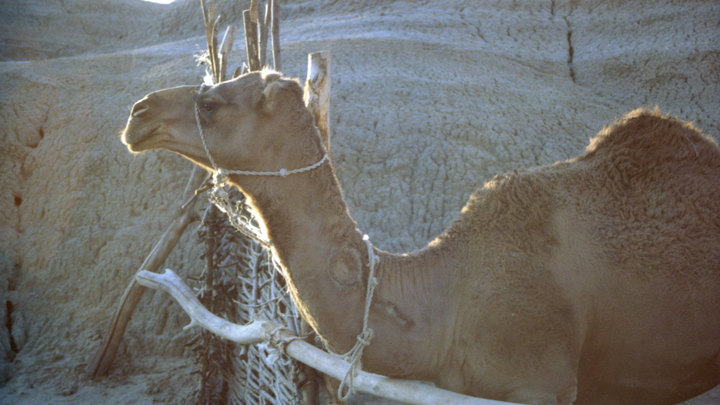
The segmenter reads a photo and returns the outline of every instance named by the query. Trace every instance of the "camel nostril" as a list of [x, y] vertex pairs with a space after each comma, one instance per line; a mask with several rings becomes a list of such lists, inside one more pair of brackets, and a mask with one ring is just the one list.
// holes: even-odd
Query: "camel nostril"
[[137, 117], [142, 114], [146, 112], [150, 108], [144, 103], [136, 103], [133, 107], [131, 112], [131, 116], [133, 117]]

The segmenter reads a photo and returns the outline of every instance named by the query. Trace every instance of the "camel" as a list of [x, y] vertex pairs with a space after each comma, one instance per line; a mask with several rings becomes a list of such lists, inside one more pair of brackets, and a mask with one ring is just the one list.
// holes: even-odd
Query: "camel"
[[[432, 381], [441, 388], [479, 397], [532, 404], [672, 404], [694, 396], [720, 384], [720, 150], [717, 143], [689, 124], [648, 109], [635, 110], [602, 130], [580, 156], [550, 165], [496, 176], [474, 192], [453, 223], [423, 249], [395, 255], [367, 245], [342, 196], [341, 189], [310, 112], [304, 107], [300, 83], [274, 71], [252, 72], [213, 86], [181, 86], [152, 92], [134, 104], [121, 138], [132, 153], [155, 149], [170, 150], [211, 171], [225, 170], [229, 182], [244, 192], [261, 218], [300, 314], [333, 352], [347, 352], [362, 329], [370, 255], [378, 257], [375, 273], [378, 282], [367, 320], [375, 335], [362, 356], [363, 370], [393, 377]], [[282, 175], [255, 175], [267, 171]]]

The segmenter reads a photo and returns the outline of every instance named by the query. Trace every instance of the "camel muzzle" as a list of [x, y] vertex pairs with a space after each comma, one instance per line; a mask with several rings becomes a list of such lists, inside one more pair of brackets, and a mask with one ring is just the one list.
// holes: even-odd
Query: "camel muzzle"
[[139, 152], [153, 148], [153, 137], [162, 126], [159, 124], [142, 120], [139, 115], [134, 115], [134, 109], [124, 129], [121, 134], [121, 139], [131, 152]]

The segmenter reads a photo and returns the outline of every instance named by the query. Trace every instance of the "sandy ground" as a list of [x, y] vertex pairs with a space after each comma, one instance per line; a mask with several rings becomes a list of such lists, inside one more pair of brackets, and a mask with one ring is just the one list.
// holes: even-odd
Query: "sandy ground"
[[[691, 121], [717, 138], [720, 131], [720, 8], [716, 1], [546, 1], [291, 1], [283, 4], [283, 72], [304, 78], [307, 52], [329, 49], [333, 56], [332, 113], [333, 159], [353, 215], [379, 248], [399, 252], [420, 247], [448, 225], [472, 190], [495, 174], [522, 167], [545, 164], [575, 156], [601, 127], [638, 106], [658, 105], [665, 111]], [[184, 0], [167, 7], [134, 0], [32, 0], [0, 3], [0, 173], [0, 299], [0, 404], [195, 403], [197, 388], [196, 366], [185, 344], [191, 335], [181, 330], [188, 319], [164, 294], [146, 294], [129, 326], [110, 376], [95, 382], [86, 378], [84, 366], [102, 339], [123, 290], [149, 250], [170, 221], [190, 170], [190, 164], [171, 154], [129, 155], [117, 138], [133, 102], [151, 90], [199, 81], [203, 70], [193, 65], [193, 54], [203, 47], [201, 17], [196, 1]], [[184, 275], [197, 275], [202, 267], [197, 233], [189, 230], [165, 265]], [[220, 12], [236, 22], [245, 2], [220, 2]], [[688, 403], [701, 405], [720, 404], [720, 389]], [[238, 42], [235, 64], [239, 64], [243, 46]], [[363, 395], [353, 403], [374, 403]]]

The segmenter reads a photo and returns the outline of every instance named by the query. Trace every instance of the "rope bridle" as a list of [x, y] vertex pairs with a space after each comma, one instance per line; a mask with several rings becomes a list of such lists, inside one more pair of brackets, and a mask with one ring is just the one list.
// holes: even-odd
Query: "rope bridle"
[[310, 165], [301, 168], [289, 170], [282, 168], [276, 171], [260, 171], [238, 170], [224, 169], [219, 167], [213, 158], [208, 147], [200, 120], [199, 116], [197, 103], [194, 104], [194, 115], [199, 135], [205, 152], [209, 161], [214, 171], [213, 178], [213, 185], [218, 186], [228, 181], [228, 176], [232, 174], [252, 176], [271, 176], [286, 177], [290, 175], [303, 173], [310, 171], [319, 167], [326, 162], [328, 157], [326, 152], [321, 159]]
[[[258, 171], [232, 170], [220, 168], [213, 158], [206, 141], [199, 115], [197, 101], [194, 105], [194, 116], [203, 148], [214, 171], [212, 179], [213, 186], [210, 195], [211, 202], [227, 215], [234, 227], [244, 234], [268, 248], [271, 247], [271, 242], [263, 237], [261, 231], [252, 225], [245, 219], [234, 214], [232, 205], [229, 201], [226, 191], [221, 188], [223, 184], [227, 183], [231, 174], [251, 176], [270, 176], [285, 177], [314, 170], [324, 164], [329, 159], [326, 152], [319, 161], [301, 168], [289, 170], [282, 168], [276, 171]], [[370, 308], [375, 289], [378, 283], [375, 273], [375, 269], [379, 259], [367, 235], [363, 235], [363, 240], [367, 248], [369, 270], [366, 291], [362, 330], [357, 336], [354, 346], [346, 353], [340, 357], [349, 362], [350, 366], [338, 389], [338, 396], [345, 401], [354, 391], [354, 380], [358, 371], [362, 368], [362, 354], [365, 347], [369, 346], [373, 336], [373, 330], [368, 327], [368, 321]]]

